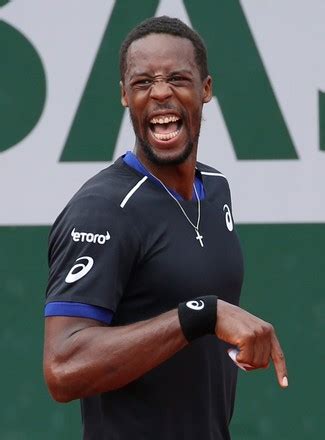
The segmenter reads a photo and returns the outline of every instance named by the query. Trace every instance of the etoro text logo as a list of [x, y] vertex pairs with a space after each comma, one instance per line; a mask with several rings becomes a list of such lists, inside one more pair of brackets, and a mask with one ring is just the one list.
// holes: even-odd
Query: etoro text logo
[[101, 234], [97, 234], [85, 232], [79, 232], [75, 231], [75, 227], [71, 233], [71, 234], [73, 241], [77, 242], [81, 242], [96, 243], [103, 245], [104, 244], [110, 239], [110, 235], [108, 231], [106, 231], [106, 235]]
[[71, 269], [65, 279], [66, 284], [67, 283], [73, 283], [77, 281], [83, 277], [90, 271], [93, 266], [94, 262], [93, 258], [86, 256], [84, 256], [79, 258], [75, 261], [77, 262], [81, 260], [86, 260], [86, 263], [82, 263], [82, 262], [75, 264]]

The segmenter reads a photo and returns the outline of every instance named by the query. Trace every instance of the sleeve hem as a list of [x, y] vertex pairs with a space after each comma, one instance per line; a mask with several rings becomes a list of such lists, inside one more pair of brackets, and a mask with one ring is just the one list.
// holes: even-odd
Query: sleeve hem
[[44, 314], [45, 317], [62, 316], [77, 317], [93, 319], [103, 322], [108, 325], [111, 323], [113, 316], [113, 311], [97, 306], [82, 303], [74, 302], [51, 302], [45, 305]]

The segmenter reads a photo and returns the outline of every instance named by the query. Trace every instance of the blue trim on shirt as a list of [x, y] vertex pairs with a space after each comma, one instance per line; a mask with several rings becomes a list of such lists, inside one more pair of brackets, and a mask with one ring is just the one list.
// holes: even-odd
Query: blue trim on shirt
[[45, 317], [58, 316], [62, 316], [77, 317], [94, 319], [105, 323], [110, 324], [112, 320], [113, 316], [113, 312], [110, 310], [102, 307], [75, 302], [65, 302], [54, 302], [48, 303], [45, 307], [44, 313]]
[[[133, 152], [129, 151], [123, 157], [124, 162], [129, 166], [142, 174], [147, 176], [149, 180], [158, 185], [161, 186], [160, 182], [148, 171]], [[205, 197], [205, 193], [203, 183], [199, 171], [195, 177], [195, 182], [194, 182], [197, 193], [200, 200], [203, 200]], [[168, 188], [171, 193], [180, 201], [184, 200], [182, 196], [173, 190]], [[196, 196], [194, 190], [192, 195], [193, 200], [196, 200]]]

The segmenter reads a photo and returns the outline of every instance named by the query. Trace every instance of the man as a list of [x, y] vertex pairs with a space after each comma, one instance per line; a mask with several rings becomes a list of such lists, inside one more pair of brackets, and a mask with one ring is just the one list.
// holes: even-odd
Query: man
[[249, 369], [266, 368], [272, 358], [280, 386], [288, 385], [284, 356], [272, 326], [237, 306], [243, 277], [242, 255], [232, 219], [230, 194], [226, 177], [217, 171], [196, 161], [202, 108], [212, 97], [212, 80], [208, 73], [205, 47], [198, 35], [177, 19], [160, 17], [150, 19], [136, 27], [127, 37], [121, 48], [121, 98], [123, 106], [129, 108], [136, 139], [134, 153], [130, 152], [86, 183], [72, 199], [57, 219], [51, 231], [49, 259], [50, 271], [46, 309], [44, 368], [46, 380], [53, 397], [61, 403], [81, 398], [85, 439], [185, 439], [224, 440], [230, 438], [228, 428], [233, 409], [236, 383], [237, 367], [228, 355], [228, 349], [238, 349], [236, 363]]

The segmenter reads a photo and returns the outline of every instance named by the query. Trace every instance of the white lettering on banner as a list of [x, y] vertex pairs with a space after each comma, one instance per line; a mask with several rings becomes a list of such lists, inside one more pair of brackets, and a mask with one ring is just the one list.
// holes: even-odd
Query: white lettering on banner
[[[316, 0], [299, 4], [294, 0], [281, 2], [256, 2], [249, 0], [240, 1], [275, 94], [298, 154], [298, 160], [237, 160], [229, 133], [218, 102], [215, 98], [204, 109], [204, 122], [200, 139], [199, 160], [221, 170], [229, 179], [232, 195], [233, 214], [238, 223], [292, 223], [325, 222], [325, 152], [319, 149], [318, 134], [318, 109], [317, 96], [318, 90], [325, 90], [325, 58], [320, 56], [323, 51], [323, 39], [313, 35], [324, 35], [325, 8], [323, 0]], [[0, 196], [1, 202], [0, 225], [47, 225], [52, 223], [65, 204], [86, 180], [108, 164], [101, 162], [58, 162], [86, 85], [115, 1], [98, 0], [95, 8], [91, 2], [78, 2], [78, 17], [75, 13], [75, 1], [45, 2], [41, 0], [33, 0], [31, 7], [25, 9], [21, 2], [10, 2], [0, 10], [0, 18], [21, 32], [36, 48], [41, 57], [50, 87], [42, 116], [32, 132], [16, 146], [0, 154]], [[115, 158], [131, 148], [134, 142], [134, 134], [129, 121], [129, 114], [125, 112], [115, 150]], [[161, 0], [156, 14], [176, 15], [190, 25], [191, 24], [182, 0]], [[76, 231], [75, 241], [104, 244], [104, 235]], [[80, 36], [86, 27], [88, 31], [80, 52]], [[316, 33], [301, 32], [306, 26], [312, 26]], [[55, 26], [60, 22], [60, 35]], [[308, 209], [303, 209], [303, 202], [308, 204]]]
[[97, 234], [85, 232], [79, 232], [75, 231], [75, 227], [71, 233], [71, 234], [73, 241], [78, 242], [85, 242], [85, 241], [89, 243], [97, 243], [102, 245], [106, 243], [111, 237], [108, 231], [107, 230], [106, 235], [101, 234]]

